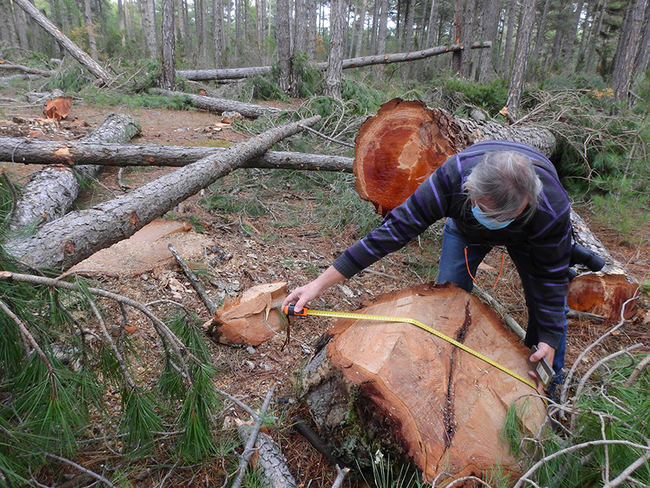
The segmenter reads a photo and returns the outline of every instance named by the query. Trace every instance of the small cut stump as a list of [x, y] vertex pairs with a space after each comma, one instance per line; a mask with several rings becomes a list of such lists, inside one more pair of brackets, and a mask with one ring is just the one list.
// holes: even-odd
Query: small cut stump
[[256, 346], [284, 330], [288, 323], [285, 315], [280, 312], [280, 307], [284, 299], [288, 294], [286, 282], [275, 282], [255, 286], [247, 290], [239, 297], [224, 304], [215, 314], [213, 321], [213, 332], [219, 342], [229, 344], [243, 344]]
[[[511, 455], [501, 436], [507, 409], [516, 402], [521, 427], [532, 435], [540, 428], [545, 416], [544, 405], [531, 387], [426, 331], [409, 324], [347, 319], [337, 321], [329, 333], [331, 339], [304, 370], [305, 400], [323, 437], [347, 445], [351, 444], [349, 436], [362, 431], [373, 446], [378, 440], [385, 451], [412, 459], [430, 481], [442, 472], [454, 476], [488, 476], [495, 466], [512, 475], [521, 474], [522, 468]], [[527, 376], [529, 351], [514, 334], [504, 327], [494, 312], [472, 295], [450, 284], [442, 285], [424, 285], [381, 296], [377, 302], [363, 309], [360, 313], [414, 318], [463, 343], [523, 377]]]

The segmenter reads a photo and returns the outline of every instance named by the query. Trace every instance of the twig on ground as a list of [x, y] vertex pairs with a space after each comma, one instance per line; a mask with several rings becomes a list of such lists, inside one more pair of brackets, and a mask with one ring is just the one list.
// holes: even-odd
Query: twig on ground
[[254, 410], [247, 405], [228, 393], [222, 390], [215, 386], [214, 387], [215, 391], [229, 400], [244, 410], [256, 420], [258, 420], [260, 417]]
[[634, 369], [625, 383], [625, 387], [630, 387], [634, 382], [639, 375], [645, 368], [650, 362], [650, 353], [644, 359], [640, 361]]
[[472, 481], [477, 482], [484, 486], [491, 488], [491, 485], [487, 483], [479, 478], [475, 476], [467, 476], [459, 478], [453, 480], [448, 484], [443, 487], [446, 488], [450, 488], [460, 483], [464, 483], [466, 481]]
[[254, 445], [261, 427], [262, 422], [266, 411], [267, 410], [276, 387], [275, 383], [269, 390], [260, 411], [259, 416], [257, 419], [251, 432], [240, 459], [240, 463], [238, 469], [238, 473], [237, 477], [231, 486], [231, 488], [239, 488], [243, 480], [248, 463], [254, 451]]
[[473, 289], [478, 296], [492, 306], [502, 317], [506, 324], [519, 338], [523, 340], [526, 334], [525, 330], [517, 322], [507, 311], [504, 306], [495, 299], [478, 285], [474, 285]]
[[87, 474], [110, 487], [111, 488], [116, 488], [116, 486], [103, 476], [72, 461], [54, 454], [44, 452], [42, 454], [48, 457], [59, 461], [69, 465]]
[[205, 288], [199, 279], [185, 262], [172, 244], [168, 244], [168, 248], [174, 257], [184, 273], [192, 285], [199, 295], [213, 317], [218, 308], [209, 296]]
[[51, 363], [33, 336], [29, 331], [25, 325], [15, 313], [0, 299], [0, 307], [16, 324], [19, 328], [23, 341], [27, 341], [37, 353], [45, 364], [50, 375], [54, 374], [54, 370]]
[[634, 471], [646, 463], [650, 458], [650, 450], [627, 467], [614, 479], [605, 484], [604, 484], [602, 488], [614, 488], [618, 486], [627, 480]]
[[565, 403], [566, 401], [569, 385], [576, 370], [579, 364], [589, 352], [606, 338], [623, 326], [626, 322], [624, 317], [625, 309], [628, 303], [638, 299], [638, 294], [634, 296], [624, 302], [621, 307], [620, 320], [617, 324], [593, 342], [582, 351], [573, 364], [566, 376], [563, 383], [560, 395], [560, 403]]
[[513, 487], [514, 488], [521, 488], [525, 482], [530, 483], [529, 477], [537, 471], [542, 465], [555, 458], [584, 448], [603, 445], [625, 445], [634, 448], [650, 451], [650, 446], [646, 446], [629, 441], [623, 440], [594, 440], [570, 446], [566, 448], [557, 451], [537, 461], [527, 472], [522, 475]]
[[342, 468], [340, 468], [338, 464], [336, 466], [337, 476], [332, 486], [332, 488], [340, 488], [342, 485], [344, 480], [348, 473], [349, 473], [350, 469], [346, 467]]
[[118, 185], [121, 190], [126, 192], [126, 191], [130, 189], [131, 187], [123, 182], [123, 177], [122, 177], [124, 169], [124, 167], [120, 167], [117, 174], [117, 179]]
[[324, 134], [310, 127], [304, 126], [300, 124], [298, 124], [298, 126], [327, 140], [341, 145], [354, 148], [354, 145], [346, 142], [335, 139]]

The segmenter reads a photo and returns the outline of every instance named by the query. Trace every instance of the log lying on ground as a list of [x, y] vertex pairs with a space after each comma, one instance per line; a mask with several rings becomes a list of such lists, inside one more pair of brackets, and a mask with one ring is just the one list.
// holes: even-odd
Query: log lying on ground
[[54, 38], [54, 40], [85, 68], [96, 77], [99, 82], [103, 85], [110, 84], [111, 78], [105, 70], [93, 59], [66, 36], [45, 16], [28, 0], [13, 0], [21, 8], [40, 26], [50, 35]]
[[[354, 170], [357, 190], [361, 198], [372, 202], [378, 212], [383, 215], [404, 201], [438, 167], [448, 158], [476, 142], [483, 140], [499, 140], [523, 143], [535, 148], [548, 157], [552, 156], [556, 146], [555, 138], [549, 130], [534, 126], [505, 126], [492, 122], [479, 122], [458, 118], [439, 109], [429, 109], [423, 102], [394, 99], [384, 104], [375, 116], [368, 118], [360, 128], [355, 144]], [[574, 239], [604, 258], [608, 264], [604, 269], [605, 275], [625, 274], [626, 279], [610, 278], [599, 280], [597, 284], [587, 283], [582, 288], [577, 285], [583, 278], [578, 277], [571, 285], [577, 295], [570, 300], [577, 308], [579, 303], [583, 303], [577, 310], [601, 314], [606, 310], [610, 311], [604, 315], [618, 316], [622, 303], [636, 294], [635, 280], [631, 278], [623, 266], [612, 257], [578, 214], [572, 211]], [[585, 297], [586, 292], [593, 295], [589, 298]], [[633, 306], [627, 310], [632, 314]]]
[[3, 247], [6, 252], [20, 261], [34, 267], [67, 268], [87, 257], [93, 253], [131, 235], [148, 223], [170, 210], [176, 205], [245, 163], [249, 159], [260, 155], [277, 142], [301, 130], [300, 125], [311, 126], [319, 120], [319, 115], [272, 129], [217, 154], [209, 156], [157, 179], [127, 194], [88, 209], [72, 212], [43, 226], [32, 236], [17, 237], [5, 243]]
[[197, 108], [211, 112], [235, 111], [246, 117], [255, 118], [272, 113], [279, 113], [281, 110], [275, 107], [265, 106], [236, 101], [220, 98], [216, 98], [162, 89], [151, 89], [152, 92], [168, 96], [180, 96], [187, 97], [192, 105]]
[[7, 72], [18, 72], [28, 74], [34, 74], [39, 76], [44, 77], [54, 76], [56, 72], [52, 70], [47, 70], [24, 66], [22, 65], [4, 63], [0, 65], [0, 73]]
[[[84, 140], [74, 141], [43, 141], [26, 138], [14, 138], [0, 137], [0, 160], [25, 164], [63, 164], [67, 165], [90, 164], [112, 166], [164, 166], [181, 167], [213, 154], [221, 153], [228, 148], [211, 148], [205, 147], [103, 143], [88, 142]], [[347, 157], [293, 152], [269, 151], [244, 163], [241, 167], [254, 168], [352, 172], [352, 158]]]
[[[9, 228], [15, 230], [34, 224], [39, 225], [56, 219], [64, 215], [73, 205], [80, 191], [80, 184], [77, 174], [83, 178], [91, 178], [97, 176], [102, 166], [90, 165], [83, 165], [75, 167], [75, 172], [66, 167], [49, 167], [34, 173], [28, 182], [23, 188], [21, 197], [16, 203], [16, 209]], [[139, 133], [139, 127], [137, 123], [131, 116], [122, 114], [111, 114], [106, 119], [93, 133], [83, 138], [83, 142], [89, 144], [96, 144], [106, 142], [126, 142]], [[21, 145], [29, 143], [23, 139], [11, 147], [5, 147], [5, 154], [11, 151], [6, 161], [12, 161], [12, 157]]]
[[[531, 387], [428, 332], [409, 324], [345, 319], [337, 322], [328, 333], [333, 338], [304, 370], [305, 399], [322, 436], [328, 439], [345, 439], [347, 445], [354, 445], [354, 433], [363, 432], [372, 443], [383, 443], [384, 452], [411, 457], [429, 481], [442, 472], [449, 476], [488, 475], [498, 464], [507, 475], [521, 473], [521, 467], [510, 454], [506, 443], [500, 438], [508, 406], [517, 401], [517, 414], [525, 431], [534, 434], [544, 420], [545, 410], [542, 400], [531, 395], [537, 393]], [[359, 313], [408, 317], [419, 320], [490, 358], [523, 377], [527, 376], [529, 351], [516, 336], [502, 325], [494, 312], [472, 295], [452, 285], [423, 285], [382, 296]], [[345, 453], [352, 458], [365, 455], [349, 451]], [[355, 425], [349, 425], [349, 418], [354, 418]]]
[[[417, 51], [375, 55], [344, 59], [342, 62], [343, 69], [347, 69], [379, 64], [387, 64], [411, 61], [425, 58], [450, 52], [460, 51], [466, 48], [459, 43], [447, 46], [439, 46]], [[205, 70], [178, 70], [176, 74], [187, 79], [196, 81], [209, 80], [228, 79], [232, 80], [262, 75], [272, 72], [272, 66], [263, 66], [259, 67], [251, 67]], [[470, 47], [471, 49], [492, 48], [491, 42], [475, 42]], [[312, 66], [322, 71], [327, 70], [327, 62], [321, 62], [317, 63], [313, 63]]]

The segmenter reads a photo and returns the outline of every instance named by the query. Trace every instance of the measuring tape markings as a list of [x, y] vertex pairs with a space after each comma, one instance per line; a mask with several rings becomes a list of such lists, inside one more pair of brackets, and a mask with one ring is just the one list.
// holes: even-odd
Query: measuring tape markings
[[428, 332], [459, 348], [485, 362], [523, 383], [538, 391], [535, 384], [491, 359], [448, 336], [438, 331], [415, 319], [404, 317], [387, 316], [355, 313], [347, 312], [336, 312], [330, 311], [309, 309], [303, 308], [303, 312], [295, 313], [293, 309], [293, 304], [284, 308], [284, 314], [292, 316], [305, 316], [310, 315], [328, 317], [379, 321], [395, 323], [408, 323]]

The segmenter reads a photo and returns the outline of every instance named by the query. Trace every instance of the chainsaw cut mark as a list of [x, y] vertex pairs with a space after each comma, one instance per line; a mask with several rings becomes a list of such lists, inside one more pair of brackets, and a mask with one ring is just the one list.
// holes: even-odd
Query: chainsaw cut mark
[[[450, 359], [448, 380], [445, 405], [443, 413], [443, 423], [445, 430], [445, 449], [449, 448], [455, 434], [456, 428], [454, 410], [454, 399], [453, 384], [454, 366], [458, 348], [452, 348]], [[470, 305], [467, 301], [465, 309], [465, 318], [463, 323], [460, 328], [456, 331], [455, 340], [461, 343], [464, 343], [471, 321]]]

